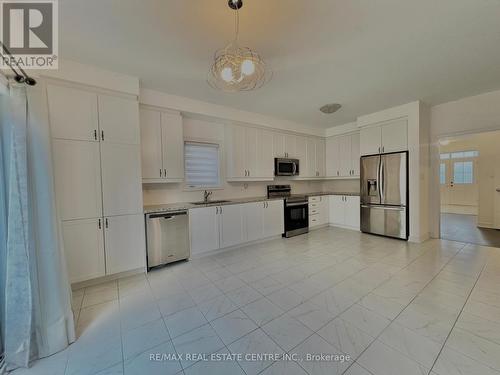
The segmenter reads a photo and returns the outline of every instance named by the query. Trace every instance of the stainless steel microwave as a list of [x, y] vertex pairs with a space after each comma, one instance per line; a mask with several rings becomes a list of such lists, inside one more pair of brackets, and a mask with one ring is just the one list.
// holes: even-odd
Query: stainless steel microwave
[[279, 158], [275, 158], [275, 175], [278, 176], [294, 176], [299, 175], [299, 160], [297, 159]]

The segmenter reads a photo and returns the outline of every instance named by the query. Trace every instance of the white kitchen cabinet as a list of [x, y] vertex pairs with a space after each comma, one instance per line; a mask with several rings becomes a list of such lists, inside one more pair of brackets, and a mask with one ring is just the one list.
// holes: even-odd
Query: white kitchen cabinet
[[300, 164], [301, 176], [304, 171], [304, 177], [315, 177], [316, 168], [316, 140], [313, 138], [307, 138], [306, 145], [306, 151], [307, 157], [306, 155], [307, 166], [302, 163]]
[[148, 180], [159, 179], [163, 178], [163, 164], [162, 143], [161, 120], [161, 113], [158, 111], [140, 109], [140, 125], [141, 147], [142, 180]]
[[53, 156], [55, 187], [59, 213], [61, 220], [67, 220], [89, 218], [96, 218], [102, 216], [101, 175], [99, 144], [98, 142], [79, 141], [60, 139], [53, 139]]
[[359, 230], [360, 222], [360, 201], [359, 196], [331, 195], [329, 198], [329, 221], [331, 225]]
[[182, 118], [180, 114], [164, 112], [148, 109], [140, 108], [140, 117], [141, 149], [142, 178], [143, 182], [162, 183], [182, 182], [184, 175], [184, 144]]
[[327, 146], [326, 152], [327, 174], [328, 177], [354, 177], [359, 176], [359, 133], [343, 135], [329, 138], [326, 142]]
[[181, 182], [184, 178], [184, 143], [182, 118], [180, 114], [175, 114], [164, 112], [161, 113], [162, 154], [163, 168], [164, 172], [163, 177], [166, 181], [175, 182]]
[[295, 151], [294, 158], [299, 160], [299, 177], [312, 177], [309, 168], [308, 160], [307, 143], [308, 138], [300, 136], [296, 136]]
[[140, 156], [140, 146], [136, 145], [132, 145], [108, 143], [101, 143], [102, 194], [103, 206], [103, 216], [111, 216], [141, 213], [143, 209], [142, 194]]
[[345, 225], [348, 227], [354, 228], [359, 230], [360, 226], [360, 200], [359, 196], [345, 196]]
[[313, 228], [316, 227], [328, 224], [329, 220], [329, 197], [325, 195], [326, 196], [313, 196], [308, 198], [309, 210], [309, 227]]
[[140, 131], [138, 126], [139, 120], [139, 109], [137, 100], [134, 100], [116, 96], [104, 95], [98, 95], [98, 102], [99, 124], [101, 141], [114, 143], [140, 145]]
[[326, 175], [329, 177], [340, 177], [340, 156], [339, 158], [340, 152], [340, 137], [331, 137], [326, 140], [326, 152], [325, 150], [326, 158]]
[[408, 146], [407, 123], [407, 118], [390, 121], [379, 125], [365, 127], [361, 129], [360, 146], [361, 155], [369, 155], [381, 153], [385, 153], [403, 151], [407, 150]]
[[105, 275], [105, 258], [103, 232], [103, 218], [90, 218], [92, 219], [71, 220], [62, 222], [62, 236], [66, 261], [70, 282], [73, 283], [103, 276]]
[[270, 131], [261, 129], [258, 131], [257, 146], [257, 176], [266, 179], [274, 179], [274, 165], [273, 142], [273, 133]]
[[272, 139], [270, 132], [251, 127], [232, 125], [228, 125], [225, 132], [226, 142], [227, 175], [229, 181], [250, 181], [269, 180], [273, 178], [273, 163], [274, 163], [272, 150], [273, 148]]
[[317, 177], [324, 177], [326, 173], [325, 152], [325, 140], [323, 139], [317, 139], [316, 142], [316, 157]]
[[98, 111], [97, 106], [97, 95], [93, 92], [67, 87], [52, 85], [47, 85], [48, 107], [51, 134], [52, 138], [92, 141], [97, 142], [99, 138]]
[[243, 205], [244, 213], [244, 218], [246, 233], [246, 241], [252, 241], [257, 240], [263, 238], [264, 234], [264, 214], [265, 202], [251, 202]]
[[146, 251], [145, 246], [144, 215], [142, 214], [127, 215], [108, 217], [104, 218], [105, 247], [106, 261], [106, 274], [112, 274], [146, 267], [145, 264]]
[[191, 209], [189, 211], [189, 217], [191, 254], [195, 255], [214, 250], [219, 249], [220, 245], [218, 206], [213, 206], [211, 207], [202, 207]]
[[280, 158], [295, 158], [296, 148], [296, 140], [294, 135], [278, 132], [273, 132], [273, 145], [274, 153], [275, 157]]
[[284, 204], [283, 200], [270, 200], [265, 202], [265, 207], [263, 210], [263, 234], [262, 238], [264, 238], [281, 235], [284, 231]]
[[239, 244], [245, 242], [245, 238], [243, 220], [243, 204], [236, 204], [232, 205], [219, 206], [220, 234], [220, 247], [222, 248], [234, 246]]

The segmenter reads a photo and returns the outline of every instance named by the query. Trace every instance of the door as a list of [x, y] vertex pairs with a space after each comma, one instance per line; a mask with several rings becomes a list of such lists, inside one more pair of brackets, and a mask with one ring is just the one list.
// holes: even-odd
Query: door
[[246, 164], [245, 157], [246, 149], [245, 128], [241, 126], [232, 126], [228, 125], [226, 128], [226, 138], [229, 142], [226, 142], [227, 150], [227, 164], [228, 168], [227, 173], [229, 178], [242, 178], [246, 177]]
[[243, 215], [243, 204], [237, 204], [233, 205], [219, 206], [220, 226], [220, 240], [221, 248], [233, 246], [245, 242], [244, 234]]
[[381, 200], [381, 204], [388, 205], [407, 206], [407, 152], [403, 153], [398, 153], [382, 155], [380, 160], [380, 165], [381, 187], [380, 192]]
[[324, 177], [326, 172], [325, 157], [325, 142], [323, 139], [320, 139], [316, 140], [316, 164], [317, 176], [320, 177]]
[[53, 139], [53, 158], [55, 185], [59, 213], [62, 220], [66, 220], [101, 217], [102, 213], [101, 176], [99, 142], [78, 141], [58, 139]]
[[477, 158], [461, 158], [459, 159], [453, 159], [449, 161], [450, 171], [449, 196], [449, 204], [451, 205], [478, 206], [478, 196], [477, 169]]
[[345, 225], [352, 228], [359, 230], [360, 224], [360, 201], [359, 197], [355, 196], [345, 196]]
[[307, 165], [300, 164], [301, 174], [304, 172], [305, 177], [314, 177], [316, 170], [316, 140], [313, 138], [307, 138], [306, 145], [306, 154]]
[[379, 154], [374, 156], [367, 156], [361, 157], [360, 166], [361, 167], [360, 174], [360, 193], [361, 203], [366, 204], [380, 204], [381, 200], [380, 191], [379, 175], [380, 159]]
[[365, 127], [361, 129], [360, 134], [360, 145], [361, 155], [372, 155], [380, 153], [382, 139], [381, 130], [380, 126], [371, 126], [369, 127]]
[[138, 214], [134, 215], [128, 215], [108, 217], [104, 218], [105, 236], [106, 270], [106, 274], [113, 274], [145, 267], [145, 256], [146, 252], [145, 245], [145, 227], [143, 214]]
[[284, 204], [283, 200], [271, 200], [266, 202], [266, 208], [264, 209], [263, 224], [263, 238], [280, 235], [284, 233]]
[[260, 239], [264, 237], [264, 223], [263, 221], [265, 213], [264, 211], [265, 202], [254, 202], [252, 203], [244, 204], [243, 207], [245, 222], [246, 241], [252, 241]]
[[64, 249], [70, 282], [73, 283], [100, 277], [105, 275], [104, 241], [103, 240], [103, 220], [100, 218], [92, 218], [88, 219], [64, 221], [61, 223]]
[[77, 89], [52, 85], [47, 85], [48, 108], [52, 138], [92, 141], [98, 142], [98, 124], [97, 95], [94, 93]]
[[163, 178], [162, 149], [162, 137], [160, 111], [156, 111], [141, 109], [140, 112], [140, 125], [141, 147], [141, 154], [142, 176], [143, 179], [156, 179]]
[[336, 225], [341, 225], [341, 226], [345, 225], [345, 206], [343, 196], [337, 195], [329, 196], [329, 220], [331, 224]]
[[107, 142], [140, 145], [139, 115], [139, 106], [136, 100], [106, 95], [98, 95], [99, 126], [101, 131], [101, 139]]
[[359, 177], [360, 173], [360, 133], [356, 133], [351, 135], [351, 160], [352, 176], [356, 176]]
[[371, 206], [361, 204], [361, 232], [376, 234], [403, 239], [408, 240], [407, 221], [407, 207]]
[[257, 163], [258, 165], [257, 151], [258, 137], [257, 139], [258, 129], [250, 127], [245, 127], [245, 146], [244, 150], [245, 154], [245, 168], [247, 171], [247, 177], [257, 177]]
[[197, 254], [219, 249], [219, 216], [217, 213], [219, 207], [202, 207], [189, 210], [189, 226], [191, 250], [192, 255]]
[[386, 124], [381, 126], [382, 148], [382, 153], [405, 151], [408, 149], [407, 131], [407, 119], [399, 119]]
[[269, 131], [262, 129], [258, 131], [257, 154], [257, 173], [258, 177], [273, 179], [274, 175], [274, 164], [273, 141], [273, 133]]
[[496, 229], [500, 229], [500, 156], [495, 159], [494, 175], [493, 188], [495, 189], [493, 193], [494, 197], [493, 204], [494, 202], [494, 225]]
[[326, 158], [326, 175], [329, 177], [336, 177], [340, 175], [340, 171], [339, 148], [339, 137], [331, 137], [326, 140], [326, 152], [325, 150]]
[[110, 216], [140, 213], [143, 211], [142, 198], [141, 170], [140, 163], [140, 146], [109, 143], [101, 143], [102, 194], [103, 196], [103, 216]]
[[182, 181], [184, 177], [184, 143], [182, 117], [178, 114], [163, 113], [161, 115], [161, 130], [162, 150], [163, 168], [164, 172], [163, 177], [169, 180]]
[[350, 176], [351, 172], [351, 136], [349, 135], [339, 137], [339, 160], [340, 176], [345, 177]]
[[[293, 157], [299, 160], [299, 177], [309, 177], [309, 166], [307, 158], [308, 153], [307, 150], [307, 137], [297, 136], [296, 139], [296, 151]], [[313, 171], [313, 176], [315, 175]]]

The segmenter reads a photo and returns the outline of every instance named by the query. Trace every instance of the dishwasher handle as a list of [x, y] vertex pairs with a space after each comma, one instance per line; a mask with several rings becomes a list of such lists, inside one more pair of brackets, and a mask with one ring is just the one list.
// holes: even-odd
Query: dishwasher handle
[[155, 219], [159, 218], [170, 219], [174, 218], [175, 216], [186, 215], [187, 215], [187, 212], [173, 212], [171, 213], [164, 213], [148, 214], [147, 217], [149, 219]]

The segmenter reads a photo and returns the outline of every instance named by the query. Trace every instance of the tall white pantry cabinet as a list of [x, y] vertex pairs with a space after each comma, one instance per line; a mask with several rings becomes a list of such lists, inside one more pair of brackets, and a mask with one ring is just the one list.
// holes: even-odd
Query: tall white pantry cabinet
[[57, 206], [62, 224], [62, 236], [70, 280], [72, 283], [145, 267], [145, 240], [142, 197], [139, 118], [139, 108], [137, 98], [130, 95], [107, 94], [71, 86], [47, 84], [47, 92], [51, 130]]

